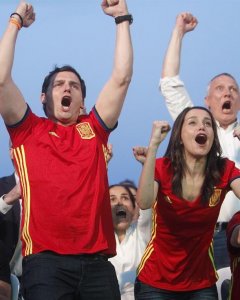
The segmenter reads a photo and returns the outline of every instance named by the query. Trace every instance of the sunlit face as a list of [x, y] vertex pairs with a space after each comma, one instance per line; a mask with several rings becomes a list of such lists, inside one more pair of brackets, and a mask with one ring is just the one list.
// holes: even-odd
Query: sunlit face
[[211, 111], [214, 117], [219, 123], [221, 127], [225, 128], [234, 122], [237, 118], [237, 114], [240, 108], [240, 98], [239, 89], [237, 84], [235, 80], [230, 77], [225, 75], [221, 75], [213, 80], [210, 84], [208, 94], [205, 99], [205, 102]]
[[84, 107], [82, 94], [80, 82], [76, 74], [72, 72], [67, 71], [63, 71], [56, 74], [55, 79], [54, 77], [46, 94], [42, 94], [42, 102], [46, 104], [46, 108], [48, 117], [57, 123], [66, 126], [76, 123], [78, 117], [82, 108]]
[[195, 158], [199, 158], [207, 156], [207, 155], [211, 149], [213, 142], [214, 138], [214, 134], [211, 117], [207, 111], [200, 109], [191, 109], [186, 115], [183, 124], [181, 132], [181, 140], [183, 144], [184, 148], [185, 158], [190, 156]]
[[116, 186], [111, 188], [110, 189], [110, 198], [112, 214], [114, 229], [116, 232], [121, 231], [126, 231], [130, 225], [132, 221], [134, 213], [134, 208], [128, 192], [124, 187], [120, 186]]

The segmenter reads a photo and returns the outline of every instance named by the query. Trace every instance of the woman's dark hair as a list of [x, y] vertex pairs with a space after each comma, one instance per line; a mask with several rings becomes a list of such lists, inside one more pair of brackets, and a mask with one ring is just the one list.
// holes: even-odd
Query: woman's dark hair
[[129, 179], [125, 179], [125, 180], [118, 183], [121, 185], [123, 185], [133, 189], [136, 191], [137, 191], [137, 187], [135, 183], [133, 183], [135, 182]]
[[182, 197], [182, 179], [184, 175], [186, 169], [186, 165], [184, 155], [183, 147], [181, 139], [181, 133], [186, 114], [191, 110], [196, 109], [201, 109], [207, 112], [211, 118], [214, 135], [214, 138], [212, 146], [207, 156], [207, 160], [205, 174], [205, 178], [201, 190], [202, 202], [206, 204], [213, 193], [214, 187], [219, 181], [223, 170], [225, 165], [225, 160], [221, 156], [222, 152], [220, 144], [218, 138], [217, 133], [217, 129], [215, 121], [211, 113], [207, 108], [195, 106], [186, 108], [181, 112], [175, 121], [172, 130], [168, 146], [166, 151], [163, 157], [167, 157], [171, 160], [173, 171], [172, 190], [177, 196]]
[[109, 190], [112, 188], [116, 187], [120, 187], [119, 186], [124, 188], [127, 192], [128, 193], [134, 209], [136, 205], [135, 204], [135, 199], [129, 187], [125, 185], [121, 184], [115, 184], [110, 186], [109, 185]]
[[[86, 88], [85, 83], [84, 81], [76, 70], [77, 69], [75, 69], [69, 65], [65, 65], [61, 67], [54, 66], [56, 67], [51, 71], [49, 73], [45, 78], [42, 85], [42, 93], [44, 93], [46, 94], [50, 85], [52, 81], [58, 73], [63, 72], [65, 71], [74, 73], [78, 78], [80, 82], [81, 90], [83, 98], [84, 100], [86, 96]], [[46, 103], [43, 103], [43, 108], [45, 115], [47, 115], [46, 110]]]

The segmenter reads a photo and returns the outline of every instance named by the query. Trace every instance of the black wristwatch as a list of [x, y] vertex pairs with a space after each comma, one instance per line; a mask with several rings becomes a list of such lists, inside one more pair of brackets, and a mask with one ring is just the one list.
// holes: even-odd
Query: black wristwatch
[[133, 22], [133, 18], [131, 14], [127, 14], [129, 15], [124, 15], [116, 17], [115, 19], [115, 23], [117, 24], [121, 23], [125, 21], [129, 21], [129, 24], [132, 24]]

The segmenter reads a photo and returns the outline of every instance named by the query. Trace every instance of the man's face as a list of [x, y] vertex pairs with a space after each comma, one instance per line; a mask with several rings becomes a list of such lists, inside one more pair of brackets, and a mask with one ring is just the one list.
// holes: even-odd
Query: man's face
[[234, 79], [230, 77], [225, 75], [221, 75], [213, 80], [210, 84], [209, 88], [209, 92], [205, 99], [206, 104], [211, 111], [214, 117], [219, 123], [221, 127], [226, 128], [231, 124], [237, 119], [237, 114], [240, 108], [240, 98], [239, 89], [237, 84]]
[[42, 102], [46, 104], [46, 108], [48, 117], [52, 120], [59, 124], [66, 126], [76, 123], [76, 122], [81, 110], [84, 106], [81, 88], [80, 82], [77, 76], [72, 72], [67, 71], [63, 71], [56, 74], [51, 83], [46, 94], [42, 94]]

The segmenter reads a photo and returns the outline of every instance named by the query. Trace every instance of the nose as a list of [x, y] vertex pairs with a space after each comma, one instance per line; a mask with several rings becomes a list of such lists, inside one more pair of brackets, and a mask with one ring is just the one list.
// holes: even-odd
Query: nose
[[230, 96], [231, 94], [231, 87], [225, 87], [224, 90], [224, 96]]
[[64, 87], [64, 91], [70, 92], [71, 88], [70, 90], [70, 84], [67, 82], [65, 82]]
[[117, 197], [117, 205], [122, 205], [122, 200], [120, 196], [118, 199]]
[[205, 130], [206, 125], [205, 122], [201, 122], [199, 127], [199, 131], [204, 130]]

